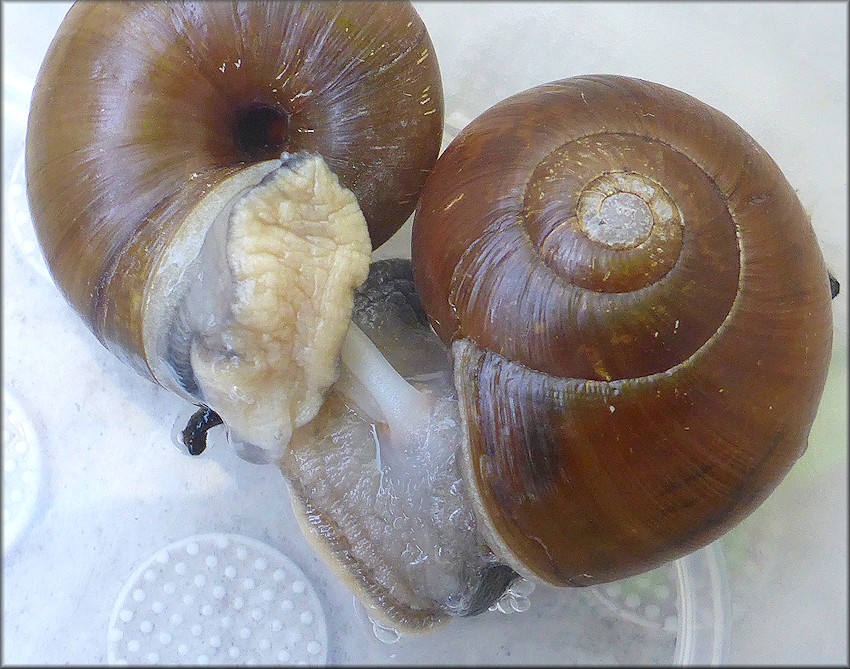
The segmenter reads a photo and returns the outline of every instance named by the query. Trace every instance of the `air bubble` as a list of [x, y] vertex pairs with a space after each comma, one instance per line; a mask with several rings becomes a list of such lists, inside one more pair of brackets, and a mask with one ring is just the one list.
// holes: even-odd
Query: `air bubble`
[[397, 643], [400, 639], [400, 633], [394, 629], [383, 625], [373, 620], [372, 625], [374, 635], [380, 642], [388, 645]]
[[521, 597], [528, 597], [536, 589], [535, 583], [523, 578], [521, 578], [514, 581], [510, 586], [508, 590], [515, 595]]
[[530, 609], [530, 600], [524, 597], [512, 597], [510, 600], [510, 605], [513, 610], [517, 612], [524, 612]]

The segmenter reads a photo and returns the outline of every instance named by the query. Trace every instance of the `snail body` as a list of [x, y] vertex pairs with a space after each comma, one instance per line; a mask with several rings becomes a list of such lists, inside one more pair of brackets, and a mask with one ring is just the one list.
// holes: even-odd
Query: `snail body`
[[475, 514], [494, 552], [520, 574], [559, 586], [600, 583], [639, 573], [705, 545], [736, 524], [766, 498], [804, 450], [825, 382], [831, 347], [831, 315], [828, 276], [812, 227], [795, 193], [771, 158], [747, 133], [721, 113], [679, 91], [641, 80], [601, 75], [569, 79], [537, 87], [499, 103], [470, 124], [444, 152], [425, 186], [413, 224], [413, 270], [418, 290], [435, 332], [452, 348], [456, 386], [467, 433], [463, 462], [464, 481], [474, 493]]
[[[55, 283], [99, 340], [138, 372], [193, 403], [213, 406], [241, 439], [267, 448], [314, 414], [335, 373], [333, 356], [316, 353], [314, 348], [336, 351], [348, 325], [352, 291], [367, 275], [370, 249], [384, 243], [408, 218], [440, 146], [443, 111], [439, 71], [427, 31], [410, 3], [188, 3], [79, 2], [70, 9], [47, 53], [33, 93], [26, 148], [28, 195], [37, 234]], [[303, 336], [303, 345], [271, 345], [262, 337], [278, 328], [277, 317]], [[307, 401], [291, 401], [270, 389], [291, 376], [300, 377], [290, 395], [306, 395]], [[277, 206], [281, 217], [294, 216], [297, 223], [281, 230], [270, 220]], [[314, 259], [311, 271], [297, 272], [302, 253]], [[263, 262], [265, 252], [283, 258], [276, 267]], [[316, 200], [313, 181], [324, 188]], [[294, 323], [293, 313], [311, 313]], [[243, 215], [241, 231], [231, 222]]]

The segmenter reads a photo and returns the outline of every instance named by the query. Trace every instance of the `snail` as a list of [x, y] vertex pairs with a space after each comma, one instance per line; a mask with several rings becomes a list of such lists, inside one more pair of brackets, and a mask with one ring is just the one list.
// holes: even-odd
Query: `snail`
[[638, 79], [599, 74], [545, 84], [504, 100], [478, 117], [448, 147], [429, 176], [415, 215], [412, 244], [414, 280], [433, 329], [451, 350], [465, 439], [461, 468], [480, 529], [499, 560], [524, 576], [559, 587], [598, 584], [640, 573], [708, 544], [749, 514], [768, 496], [803, 452], [823, 391], [832, 349], [831, 281], [808, 216], [793, 189], [765, 150], [726, 115], [677, 90]]
[[200, 407], [184, 437], [188, 448], [201, 451], [204, 431], [223, 419], [235, 441], [273, 459], [294, 429], [312, 419], [336, 374], [336, 355], [349, 326], [352, 291], [366, 278], [371, 250], [386, 241], [409, 217], [440, 147], [443, 124], [442, 88], [438, 65], [425, 27], [410, 3], [315, 2], [177, 3], [79, 2], [72, 6], [54, 38], [37, 77], [29, 118], [26, 151], [28, 196], [37, 236], [52, 275], [63, 294], [104, 346], [144, 376]]

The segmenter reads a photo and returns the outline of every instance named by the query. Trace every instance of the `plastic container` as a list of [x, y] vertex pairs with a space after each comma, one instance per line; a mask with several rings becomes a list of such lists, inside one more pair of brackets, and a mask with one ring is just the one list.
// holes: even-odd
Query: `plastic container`
[[[585, 590], [539, 587], [504, 600], [500, 609], [457, 622], [423, 637], [398, 636], [374, 626], [331, 571], [304, 541], [292, 515], [281, 475], [272, 468], [247, 464], [222, 442], [195, 459], [179, 454], [170, 441], [170, 427], [182, 403], [125, 368], [94, 340], [52, 284], [34, 239], [24, 194], [23, 146], [30, 91], [40, 60], [70, 3], [4, 5], [3, 299], [4, 387], [38, 449], [33, 465], [4, 467], [4, 491], [24, 471], [34, 471], [26, 483], [36, 489], [11, 542], [4, 542], [3, 596], [4, 662], [11, 664], [97, 664], [124, 657], [110, 628], [123, 609], [116, 608], [132, 578], [146, 578], [143, 566], [163, 549], [199, 535], [240, 535], [285, 555], [311, 585], [326, 623], [328, 664], [717, 664], [729, 661], [841, 662], [846, 656], [846, 533], [846, 330], [836, 338], [837, 355], [809, 451], [760, 511], [720, 541], [648, 574]], [[447, 100], [447, 140], [480, 109], [471, 110]], [[376, 253], [376, 258], [408, 254], [410, 224]], [[457, 90], [457, 74], [450, 48], [440, 51], [445, 75]], [[159, 633], [173, 645], [193, 629], [177, 626]], [[591, 60], [579, 63], [587, 72], [612, 69]], [[246, 653], [225, 659], [228, 664], [246, 663]], [[601, 12], [595, 3], [570, 11]], [[4, 466], [12, 435], [4, 433]], [[203, 589], [224, 585], [206, 576]], [[548, 3], [546, 11], [569, 11]], [[652, 12], [642, 2], [633, 11]]]

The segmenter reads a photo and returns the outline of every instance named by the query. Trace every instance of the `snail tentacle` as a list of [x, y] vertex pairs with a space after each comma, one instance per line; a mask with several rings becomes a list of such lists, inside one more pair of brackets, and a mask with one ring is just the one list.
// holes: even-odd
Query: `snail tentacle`
[[191, 416], [185, 426], [180, 432], [180, 441], [190, 455], [199, 455], [205, 451], [207, 447], [207, 434], [209, 430], [223, 423], [222, 419], [215, 412], [204, 406], [202, 406]]

